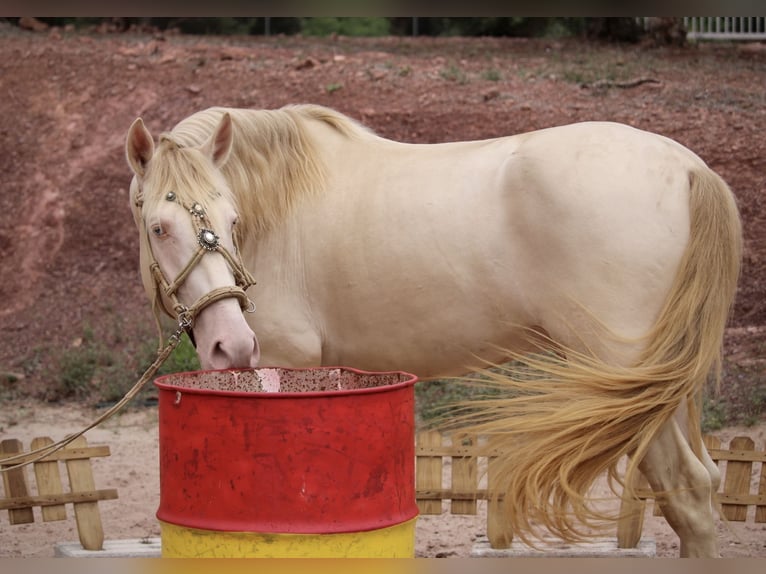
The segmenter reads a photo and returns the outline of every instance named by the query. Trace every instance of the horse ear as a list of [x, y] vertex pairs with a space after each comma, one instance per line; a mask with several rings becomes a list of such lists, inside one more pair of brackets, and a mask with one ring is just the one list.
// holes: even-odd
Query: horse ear
[[214, 132], [208, 141], [204, 144], [203, 149], [212, 160], [214, 165], [218, 168], [225, 164], [227, 160], [232, 147], [233, 139], [232, 121], [230, 115], [227, 111], [222, 117]]
[[154, 143], [151, 135], [145, 126], [141, 118], [137, 118], [131, 126], [128, 132], [126, 143], [126, 154], [128, 163], [136, 175], [141, 176], [145, 174], [146, 168], [154, 153]]

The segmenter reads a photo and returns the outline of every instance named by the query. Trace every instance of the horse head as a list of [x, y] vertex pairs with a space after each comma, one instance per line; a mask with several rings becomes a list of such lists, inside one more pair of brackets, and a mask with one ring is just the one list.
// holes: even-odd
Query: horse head
[[186, 329], [195, 345], [203, 369], [256, 367], [261, 356], [258, 343], [241, 310], [253, 311], [254, 307], [245, 290], [255, 283], [241, 260], [237, 245], [237, 205], [221, 170], [231, 151], [233, 134], [231, 118], [225, 113], [209, 138], [201, 144], [185, 145], [173, 139], [172, 134], [162, 134], [157, 145], [141, 119], [136, 119], [128, 131], [126, 143], [127, 160], [134, 174], [131, 184], [131, 208], [140, 236], [140, 256], [142, 280], [156, 315], [164, 311]]

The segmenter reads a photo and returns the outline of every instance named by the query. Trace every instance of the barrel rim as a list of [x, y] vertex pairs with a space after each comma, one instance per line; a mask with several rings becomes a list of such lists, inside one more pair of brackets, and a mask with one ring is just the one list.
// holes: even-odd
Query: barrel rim
[[[419, 381], [417, 375], [402, 370], [376, 371], [369, 371], [352, 367], [341, 366], [301, 367], [264, 366], [257, 367], [202, 370], [171, 373], [157, 377], [153, 383], [158, 389], [166, 391], [174, 391], [191, 394], [219, 396], [237, 398], [264, 399], [279, 399], [322, 398], [333, 396], [362, 395], [389, 392], [411, 386]], [[275, 392], [263, 391], [257, 392], [194, 388], [168, 383], [167, 380], [184, 375], [200, 375], [208, 373], [217, 373], [255, 371], [267, 369], [298, 372], [339, 370], [367, 376], [381, 376], [400, 375], [405, 379], [397, 383], [364, 388], [298, 392], [294, 391], [284, 392]]]

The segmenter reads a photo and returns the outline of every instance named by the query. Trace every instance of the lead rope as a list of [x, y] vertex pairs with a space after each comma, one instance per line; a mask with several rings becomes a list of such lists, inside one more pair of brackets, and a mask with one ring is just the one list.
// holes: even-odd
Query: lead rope
[[80, 431], [50, 445], [0, 460], [0, 473], [11, 471], [41, 460], [61, 449], [88, 431], [110, 418], [133, 399], [136, 395], [155, 374], [180, 342], [182, 333], [189, 327], [189, 319], [187, 315], [183, 315], [179, 320], [178, 329], [169, 337], [167, 345], [158, 351], [158, 356], [141, 377], [119, 402], [115, 404], [88, 426]]

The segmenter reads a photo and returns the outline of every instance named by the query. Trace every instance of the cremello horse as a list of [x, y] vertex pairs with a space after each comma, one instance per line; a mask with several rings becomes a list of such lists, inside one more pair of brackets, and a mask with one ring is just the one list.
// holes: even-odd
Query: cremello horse
[[580, 526], [599, 514], [587, 502], [587, 489], [604, 470], [614, 471], [619, 460], [630, 454], [629, 475], [638, 466], [656, 493], [666, 518], [680, 537], [682, 556], [717, 556], [712, 500], [720, 476], [700, 441], [698, 400], [708, 375], [719, 371], [722, 339], [739, 272], [742, 233], [735, 201], [726, 184], [692, 152], [664, 137], [613, 123], [582, 123], [490, 140], [424, 145], [398, 143], [380, 137], [348, 118], [327, 108], [305, 105], [266, 111], [212, 108], [186, 118], [156, 143], [139, 118], [127, 133], [126, 156], [135, 175], [130, 187], [133, 214], [140, 233], [143, 283], [156, 306], [192, 325], [202, 368], [344, 365], [370, 370], [404, 370], [426, 377], [466, 373], [479, 360], [500, 363], [534, 349], [555, 351], [530, 355], [533, 367], [546, 374], [526, 381], [531, 393], [485, 403], [475, 426], [506, 444], [514, 453], [504, 472], [510, 525], [523, 536], [539, 524], [568, 539], [581, 536]]

